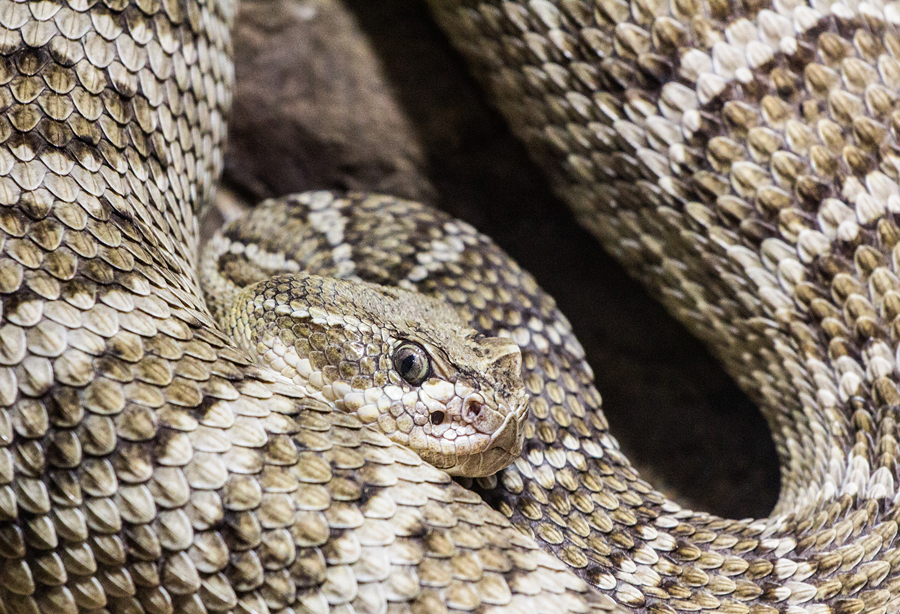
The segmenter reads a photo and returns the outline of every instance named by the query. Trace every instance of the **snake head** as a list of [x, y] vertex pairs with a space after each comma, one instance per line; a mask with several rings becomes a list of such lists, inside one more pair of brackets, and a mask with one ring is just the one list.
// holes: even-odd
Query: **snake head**
[[243, 289], [224, 323], [236, 340], [256, 358], [302, 386], [322, 394], [327, 400], [420, 455], [423, 459], [455, 476], [478, 477], [490, 475], [509, 465], [521, 453], [528, 402], [522, 375], [522, 356], [519, 348], [512, 340], [482, 336], [468, 326], [451, 306], [422, 294], [370, 284], [301, 274], [278, 276]]

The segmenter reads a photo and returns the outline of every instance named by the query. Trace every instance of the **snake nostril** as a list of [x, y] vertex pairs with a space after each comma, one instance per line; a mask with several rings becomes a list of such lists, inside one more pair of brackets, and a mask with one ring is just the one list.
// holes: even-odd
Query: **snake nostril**
[[430, 420], [432, 424], [437, 425], [441, 424], [444, 420], [445, 416], [445, 413], [441, 411], [434, 411], [430, 416]]
[[482, 404], [475, 402], [471, 402], [468, 407], [468, 415], [470, 419], [474, 419], [478, 417], [482, 409]]

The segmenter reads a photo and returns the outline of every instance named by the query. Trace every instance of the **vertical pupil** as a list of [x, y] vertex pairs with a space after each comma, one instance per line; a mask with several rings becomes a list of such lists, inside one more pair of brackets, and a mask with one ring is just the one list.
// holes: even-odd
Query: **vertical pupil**
[[401, 361], [401, 371], [405, 374], [411, 374], [413, 370], [416, 365], [416, 356], [412, 353], [408, 353]]

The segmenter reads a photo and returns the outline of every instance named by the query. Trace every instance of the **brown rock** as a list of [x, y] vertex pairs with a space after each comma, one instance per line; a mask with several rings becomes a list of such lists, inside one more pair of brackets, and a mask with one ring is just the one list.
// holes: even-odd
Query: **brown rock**
[[391, 94], [389, 82], [384, 78], [378, 61], [355, 20], [340, 3], [323, 0], [253, 0], [242, 2], [235, 28], [236, 82], [227, 165], [229, 179], [244, 191], [257, 197], [311, 189], [359, 189], [380, 190], [419, 199], [430, 193], [427, 181], [416, 169], [422, 165], [423, 156], [411, 128]]

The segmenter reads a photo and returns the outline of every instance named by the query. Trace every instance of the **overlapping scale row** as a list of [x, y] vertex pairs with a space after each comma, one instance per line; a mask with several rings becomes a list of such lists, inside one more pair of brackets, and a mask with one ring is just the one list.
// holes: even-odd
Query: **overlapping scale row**
[[149, 614], [462, 611], [581, 612], [612, 607], [611, 602], [589, 594], [586, 584], [448, 477], [372, 430], [312, 399], [275, 374], [254, 366], [216, 329], [196, 287], [197, 212], [209, 199], [219, 172], [232, 77], [228, 30], [234, 8], [229, 4], [151, 0], [0, 2], [0, 7], [0, 487], [0, 611], [19, 614], [94, 612]]
[[[594, 583], [614, 593], [633, 586], [619, 601], [645, 607], [808, 612], [891, 611], [898, 607], [896, 532], [897, 515], [898, 312], [896, 308], [900, 198], [897, 136], [900, 83], [900, 14], [892, 3], [683, 0], [521, 0], [432, 2], [435, 14], [483, 79], [502, 110], [583, 223], [696, 334], [706, 342], [767, 415], [782, 461], [782, 495], [772, 518], [737, 523], [686, 512], [662, 514], [651, 523], [660, 534], [650, 540], [663, 565], [650, 559], [651, 575], [632, 562], [626, 570], [614, 559], [600, 564], [614, 580]], [[741, 561], [712, 586], [710, 569], [721, 570], [731, 556]], [[601, 468], [598, 479], [612, 485], [622, 478]], [[636, 519], [649, 518], [642, 501], [632, 505]], [[623, 541], [637, 543], [633, 529]]]
[[263, 203], [244, 220], [225, 229], [214, 258], [204, 258], [204, 268], [216, 268], [225, 278], [213, 276], [223, 294], [270, 275], [299, 270], [382, 283], [446, 297], [484, 333], [511, 337], [523, 346], [524, 378], [532, 396], [524, 456], [495, 477], [478, 481], [475, 488], [495, 507], [600, 590], [626, 606], [721, 611], [766, 611], [764, 607], [789, 607], [831, 600], [837, 610], [887, 606], [893, 593], [886, 580], [898, 553], [892, 545], [898, 528], [894, 519], [879, 520], [869, 532], [862, 529], [881, 510], [874, 499], [855, 510], [849, 496], [833, 502], [813, 518], [734, 522], [681, 510], [638, 479], [606, 430], [589, 369], [567, 323], [548, 296], [495, 245], [466, 224], [415, 203], [382, 196], [317, 192]]

